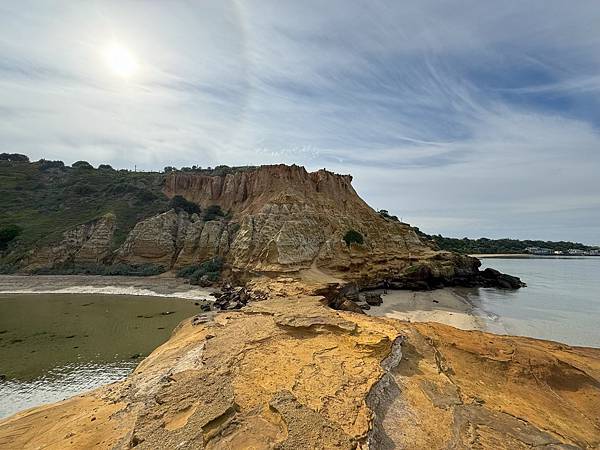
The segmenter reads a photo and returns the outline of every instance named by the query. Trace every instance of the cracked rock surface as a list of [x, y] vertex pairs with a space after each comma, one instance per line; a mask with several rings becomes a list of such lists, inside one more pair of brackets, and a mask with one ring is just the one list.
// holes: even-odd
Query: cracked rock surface
[[600, 350], [572, 347], [544, 341], [464, 331], [437, 324], [413, 324], [334, 310], [325, 307], [319, 297], [298, 296], [257, 302], [238, 311], [219, 313], [212, 322], [194, 326], [189, 319], [180, 325], [169, 341], [154, 351], [127, 379], [60, 403], [35, 408], [0, 421], [0, 448], [156, 448], [206, 449], [391, 448], [597, 448], [600, 442]]

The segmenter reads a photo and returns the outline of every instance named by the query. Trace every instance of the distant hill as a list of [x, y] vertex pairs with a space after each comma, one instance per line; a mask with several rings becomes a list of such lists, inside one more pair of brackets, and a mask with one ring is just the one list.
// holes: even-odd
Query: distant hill
[[588, 246], [581, 243], [562, 241], [557, 242], [551, 241], [506, 239], [494, 239], [482, 238], [476, 239], [462, 238], [451, 238], [438, 235], [428, 235], [418, 230], [419, 235], [424, 238], [433, 241], [439, 249], [465, 254], [519, 254], [526, 253], [526, 248], [533, 247], [546, 248], [555, 251], [561, 251], [565, 252], [571, 249], [575, 249], [589, 251], [598, 247]]

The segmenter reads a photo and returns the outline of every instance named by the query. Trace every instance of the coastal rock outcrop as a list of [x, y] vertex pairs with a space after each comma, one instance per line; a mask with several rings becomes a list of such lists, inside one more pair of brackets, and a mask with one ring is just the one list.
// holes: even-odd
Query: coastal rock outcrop
[[[392, 288], [427, 289], [453, 285], [519, 287], [520, 281], [490, 272], [480, 273], [478, 260], [467, 256], [435, 250], [431, 243], [421, 238], [412, 227], [386, 214], [380, 214], [367, 205], [353, 189], [351, 175], [338, 175], [322, 169], [311, 173], [299, 166], [273, 165], [233, 171], [222, 175], [198, 172], [170, 172], [164, 180], [164, 194], [168, 197], [180, 196], [201, 212], [195, 213], [172, 209], [138, 222], [129, 233], [124, 243], [113, 252], [114, 216], [108, 215], [67, 232], [62, 243], [32, 253], [27, 269], [71, 263], [123, 263], [131, 265], [151, 264], [166, 271], [196, 265], [218, 256], [224, 261], [229, 275], [238, 280], [247, 280], [259, 273], [284, 273], [297, 274], [303, 271], [316, 270], [365, 286], [385, 282]], [[210, 215], [211, 208], [219, 213]]]
[[222, 256], [229, 251], [229, 230], [227, 224], [221, 220], [203, 221], [195, 214], [170, 210], [169, 211], [138, 223], [130, 233], [125, 242], [119, 249], [116, 260], [132, 264], [150, 263], [161, 265], [167, 269], [196, 264], [216, 256]]
[[114, 214], [105, 214], [99, 218], [85, 223], [63, 233], [62, 238], [59, 242], [45, 246], [39, 249], [31, 250], [23, 263], [28, 271], [58, 266], [68, 263], [104, 263], [111, 257], [111, 245], [116, 226]]
[[597, 448], [600, 443], [600, 350], [573, 347], [540, 340], [464, 331], [437, 324], [414, 324], [333, 310], [325, 306], [319, 297], [287, 297], [257, 302], [239, 310], [220, 313], [212, 320], [184, 321], [169, 341], [154, 351], [126, 380], [56, 404], [34, 408], [0, 421], [0, 448], [182, 448], [328, 449], [455, 448], [505, 449], [534, 448]]
[[[256, 168], [220, 176], [178, 172], [170, 174], [165, 181], [165, 194], [171, 197], [179, 195], [205, 208], [215, 204], [230, 213], [232, 221], [239, 229], [231, 243], [227, 258], [235, 271], [292, 272], [314, 267], [334, 271], [355, 273], [356, 277], [373, 276], [392, 267], [400, 268], [409, 265], [408, 260], [435, 254], [429, 245], [421, 240], [409, 225], [383, 217], [367, 205], [356, 193], [351, 185], [352, 177], [348, 175], [339, 175], [323, 170], [310, 173], [300, 166], [275, 165]], [[362, 244], [343, 242], [344, 234], [353, 229], [365, 237]]]

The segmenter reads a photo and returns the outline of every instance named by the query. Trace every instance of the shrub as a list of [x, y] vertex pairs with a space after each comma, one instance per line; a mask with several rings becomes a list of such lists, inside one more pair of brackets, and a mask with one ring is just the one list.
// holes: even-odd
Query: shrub
[[225, 216], [225, 213], [224, 213], [219, 205], [212, 205], [205, 209], [204, 219], [205, 221], [209, 221], [217, 219], [217, 218]]
[[150, 191], [146, 190], [140, 190], [136, 195], [137, 199], [141, 202], [151, 202], [157, 199], [158, 197], [157, 195]]
[[107, 164], [100, 164], [98, 167], [98, 169], [103, 170], [109, 170], [113, 171], [114, 170], [113, 167]]
[[111, 265], [93, 264], [79, 264], [81, 265], [66, 264], [61, 266], [40, 268], [33, 271], [34, 274], [47, 275], [70, 275], [74, 274], [93, 275], [108, 275], [131, 276], [150, 276], [157, 275], [165, 271], [164, 267], [153, 264], [147, 264], [133, 265], [121, 263]]
[[14, 162], [29, 162], [29, 157], [25, 155], [21, 154], [13, 153], [14, 154], [5, 153], [1, 153], [0, 156], [0, 160]]
[[395, 221], [399, 221], [398, 217], [394, 215], [390, 215], [388, 211], [383, 209], [378, 211], [379, 215], [384, 218], [387, 219]]
[[177, 272], [177, 277], [187, 278], [191, 284], [198, 284], [203, 276], [207, 276], [210, 281], [218, 281], [223, 265], [223, 259], [217, 256], [198, 265], [187, 266], [181, 269]]
[[85, 161], [81, 160], [83, 161], [78, 161], [72, 164], [73, 169], [74, 168], [81, 169], [93, 169], [93, 167], [89, 162]]
[[201, 210], [197, 204], [189, 201], [182, 196], [176, 194], [169, 203], [169, 208], [174, 209], [178, 212], [180, 211], [184, 211], [190, 214], [200, 214]]
[[42, 171], [46, 171], [52, 169], [63, 169], [66, 167], [65, 166], [64, 162], [60, 161], [61, 160], [52, 161], [41, 159], [39, 162], [39, 169]]
[[0, 228], [0, 250], [4, 250], [7, 246], [9, 242], [13, 241], [20, 233], [21, 235], [22, 229], [18, 226], [13, 224]]
[[353, 243], [359, 244], [363, 244], [364, 243], [364, 239], [362, 235], [362, 234], [355, 230], [351, 229], [345, 233], [343, 239], [348, 247]]
[[74, 192], [78, 195], [85, 196], [90, 195], [96, 192], [96, 189], [92, 186], [88, 184], [79, 184], [74, 187]]
[[137, 192], [139, 190], [134, 184], [128, 183], [121, 183], [114, 185], [109, 188], [110, 192], [118, 194], [129, 193]]

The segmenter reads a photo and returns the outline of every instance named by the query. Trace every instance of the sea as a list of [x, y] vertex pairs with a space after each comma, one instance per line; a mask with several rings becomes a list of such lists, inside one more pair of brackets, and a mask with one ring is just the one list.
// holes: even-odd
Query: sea
[[541, 257], [497, 258], [482, 258], [482, 269], [490, 267], [511, 275], [519, 276], [528, 286], [517, 290], [503, 290], [488, 288], [479, 288], [468, 292], [468, 299], [484, 320], [489, 331], [496, 333], [525, 336], [556, 341], [576, 346], [600, 347], [600, 257]]

